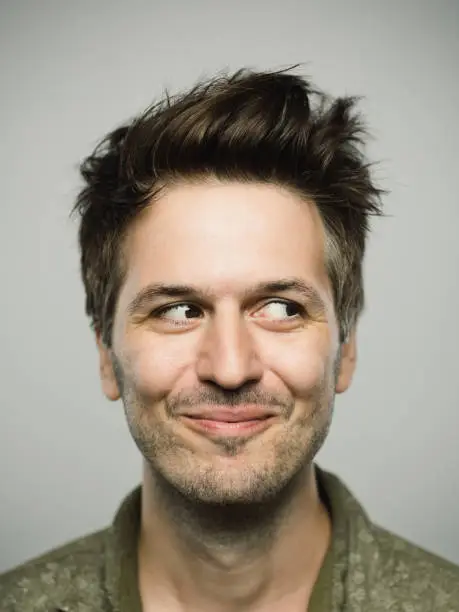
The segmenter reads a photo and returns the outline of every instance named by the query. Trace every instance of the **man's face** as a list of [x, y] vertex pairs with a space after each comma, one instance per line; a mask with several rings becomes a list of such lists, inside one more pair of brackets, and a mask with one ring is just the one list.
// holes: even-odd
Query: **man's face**
[[353, 352], [348, 345], [340, 352], [338, 326], [324, 260], [324, 232], [316, 208], [276, 185], [209, 182], [171, 186], [134, 224], [125, 244], [127, 274], [118, 299], [111, 352], [99, 342], [102, 383], [107, 396], [114, 400], [122, 397], [131, 433], [151, 469], [184, 494], [196, 500], [219, 503], [264, 501], [284, 488], [301, 468], [309, 465], [325, 439], [331, 419], [334, 394], [347, 388], [353, 371]]

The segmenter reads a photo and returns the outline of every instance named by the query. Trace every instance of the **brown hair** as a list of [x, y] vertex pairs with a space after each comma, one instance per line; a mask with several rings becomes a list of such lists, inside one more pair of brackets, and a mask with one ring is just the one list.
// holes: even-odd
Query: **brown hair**
[[269, 182], [287, 187], [316, 204], [325, 227], [327, 267], [333, 290], [342, 341], [346, 338], [356, 322], [364, 303], [362, 265], [370, 215], [381, 215], [381, 191], [374, 184], [370, 175], [370, 166], [362, 151], [366, 135], [360, 114], [355, 110], [357, 100], [353, 97], [330, 98], [312, 87], [307, 80], [288, 71], [264, 72], [241, 70], [234, 74], [221, 76], [199, 84], [185, 93], [172, 97], [168, 95], [130, 122], [109, 133], [82, 163], [80, 169], [85, 185], [79, 194], [74, 209], [81, 217], [79, 236], [82, 275], [86, 293], [86, 311], [107, 346], [111, 347], [111, 335], [117, 298], [125, 272], [122, 257], [123, 238], [130, 224], [168, 182], [212, 176], [224, 180]]

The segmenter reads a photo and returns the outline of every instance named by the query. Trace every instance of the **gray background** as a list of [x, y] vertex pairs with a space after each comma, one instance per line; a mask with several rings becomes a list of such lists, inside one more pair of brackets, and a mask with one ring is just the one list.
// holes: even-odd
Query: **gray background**
[[437, 553], [459, 563], [459, 397], [458, 384], [459, 296], [457, 267], [459, 262], [457, 185], [459, 128], [458, 124], [459, 2], [325, 0], [145, 2], [9, 1], [0, 3], [1, 155], [1, 286], [0, 569], [5, 569], [62, 542], [107, 524], [124, 494], [140, 480], [141, 461], [125, 425], [121, 404], [107, 403], [99, 388], [96, 353], [83, 309], [83, 292], [79, 277], [75, 222], [67, 218], [78, 186], [76, 164], [105, 132], [140, 110], [167, 87], [176, 90], [226, 67], [280, 68], [295, 62], [307, 62], [303, 71], [332, 94], [364, 94], [363, 106], [374, 136], [369, 155], [382, 161], [376, 176], [391, 192], [386, 201], [387, 218], [376, 223], [366, 262], [368, 307], [360, 328], [360, 363], [353, 388], [337, 401], [335, 422], [318, 462], [342, 476], [377, 522]]

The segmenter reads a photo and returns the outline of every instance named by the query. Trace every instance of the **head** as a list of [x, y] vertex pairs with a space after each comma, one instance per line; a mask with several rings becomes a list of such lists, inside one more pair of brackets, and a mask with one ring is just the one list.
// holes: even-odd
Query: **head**
[[[158, 102], [128, 124], [110, 133], [80, 167], [86, 184], [75, 206], [81, 216], [80, 239], [82, 273], [86, 292], [86, 309], [96, 333], [103, 390], [110, 400], [122, 398], [130, 430], [152, 473], [182, 494], [199, 501], [220, 503], [264, 501], [282, 491], [315, 457], [329, 430], [335, 394], [345, 391], [351, 382], [356, 360], [356, 327], [364, 302], [362, 267], [370, 215], [380, 214], [380, 193], [373, 183], [362, 150], [365, 135], [354, 98], [329, 99], [303, 79], [287, 72], [261, 73], [243, 71], [198, 85], [184, 94]], [[232, 425], [216, 429], [208, 422], [216, 410], [225, 409], [234, 415], [245, 407], [261, 411], [267, 418], [251, 427]]]

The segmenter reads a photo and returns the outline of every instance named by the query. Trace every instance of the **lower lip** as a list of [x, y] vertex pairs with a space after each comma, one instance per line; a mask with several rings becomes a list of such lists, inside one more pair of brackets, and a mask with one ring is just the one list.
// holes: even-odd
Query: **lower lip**
[[268, 428], [273, 423], [273, 417], [269, 417], [264, 419], [258, 419], [236, 422], [229, 422], [195, 418], [188, 417], [184, 417], [188, 426], [194, 429], [212, 434], [228, 436], [240, 436], [258, 433]]

